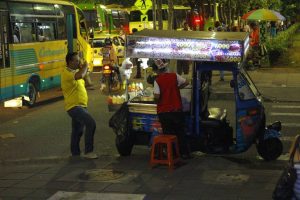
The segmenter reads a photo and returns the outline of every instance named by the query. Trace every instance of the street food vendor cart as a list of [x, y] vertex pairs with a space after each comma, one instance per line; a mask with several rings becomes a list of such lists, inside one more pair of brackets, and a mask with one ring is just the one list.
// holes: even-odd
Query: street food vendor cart
[[[132, 35], [127, 36], [126, 57], [137, 58], [156, 58], [186, 60], [194, 61], [193, 69], [191, 89], [181, 92], [184, 111], [186, 114], [186, 133], [190, 143], [192, 150], [215, 154], [240, 153], [249, 149], [252, 144], [256, 144], [257, 150], [260, 156], [266, 160], [275, 160], [281, 155], [283, 148], [280, 138], [281, 122], [276, 122], [266, 127], [266, 117], [261, 95], [243, 67], [245, 58], [249, 47], [249, 38], [247, 33], [217, 32], [189, 32], [144, 30]], [[151, 138], [160, 133], [160, 128], [154, 100], [146, 96], [139, 96], [130, 100], [123, 105], [124, 123], [110, 124], [116, 134], [116, 145], [120, 155], [126, 156], [131, 154], [132, 147], [135, 145], [151, 145]], [[213, 70], [222, 70], [232, 73], [232, 80], [229, 82], [234, 94], [235, 116], [234, 122], [235, 127], [232, 127], [227, 118], [227, 114], [225, 109], [215, 108], [210, 108], [208, 104], [210, 93], [210, 78], [206, 75]], [[114, 115], [120, 114], [120, 111]]]

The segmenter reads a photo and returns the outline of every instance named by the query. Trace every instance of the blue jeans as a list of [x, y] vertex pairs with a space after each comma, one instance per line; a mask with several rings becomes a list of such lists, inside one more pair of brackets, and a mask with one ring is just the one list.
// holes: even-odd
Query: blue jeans
[[94, 135], [96, 128], [96, 122], [88, 112], [86, 108], [78, 106], [76, 106], [67, 111], [69, 115], [72, 119], [72, 124], [71, 145], [71, 152], [73, 156], [80, 155], [80, 139], [83, 134], [84, 126], [85, 128], [85, 153], [93, 152]]

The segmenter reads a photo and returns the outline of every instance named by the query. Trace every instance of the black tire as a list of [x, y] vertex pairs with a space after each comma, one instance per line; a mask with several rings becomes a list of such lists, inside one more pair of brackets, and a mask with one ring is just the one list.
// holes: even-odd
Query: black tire
[[130, 141], [130, 139], [122, 135], [117, 135], [115, 140], [116, 146], [118, 151], [121, 156], [127, 156], [131, 155], [132, 150], [133, 146], [133, 141]]
[[111, 80], [110, 82], [111, 77], [106, 77], [105, 83], [106, 85], [107, 91], [110, 95], [111, 91]]
[[38, 93], [36, 85], [34, 83], [30, 82], [28, 86], [29, 90], [27, 96], [28, 94], [29, 100], [30, 101], [25, 101], [25, 104], [30, 107], [33, 107], [34, 106], [36, 102], [37, 94]]
[[279, 138], [271, 138], [264, 140], [260, 140], [256, 146], [257, 150], [257, 151], [262, 158], [267, 161], [275, 160], [282, 154], [283, 148], [282, 142], [281, 142]]

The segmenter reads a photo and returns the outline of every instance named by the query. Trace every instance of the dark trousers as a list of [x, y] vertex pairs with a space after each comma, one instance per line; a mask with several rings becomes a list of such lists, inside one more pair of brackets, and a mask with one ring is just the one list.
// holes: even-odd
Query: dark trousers
[[73, 156], [78, 155], [80, 155], [80, 139], [83, 134], [84, 128], [85, 126], [85, 153], [93, 152], [94, 135], [96, 127], [96, 122], [88, 112], [86, 108], [78, 106], [77, 106], [67, 111], [69, 115], [72, 119], [72, 124], [71, 145], [71, 152]]
[[180, 154], [188, 154], [190, 153], [187, 142], [185, 132], [185, 120], [184, 113], [182, 112], [167, 112], [163, 113], [160, 113], [158, 114], [159, 120], [162, 126], [163, 132], [165, 134], [167, 134], [176, 135], [178, 139]]

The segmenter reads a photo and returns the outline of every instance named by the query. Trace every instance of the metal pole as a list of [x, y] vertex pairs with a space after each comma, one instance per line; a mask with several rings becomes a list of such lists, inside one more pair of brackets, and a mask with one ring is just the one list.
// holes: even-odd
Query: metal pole
[[157, 22], [156, 15], [156, 0], [153, 0], [152, 8], [153, 14], [153, 30], [156, 30], [156, 20]]

